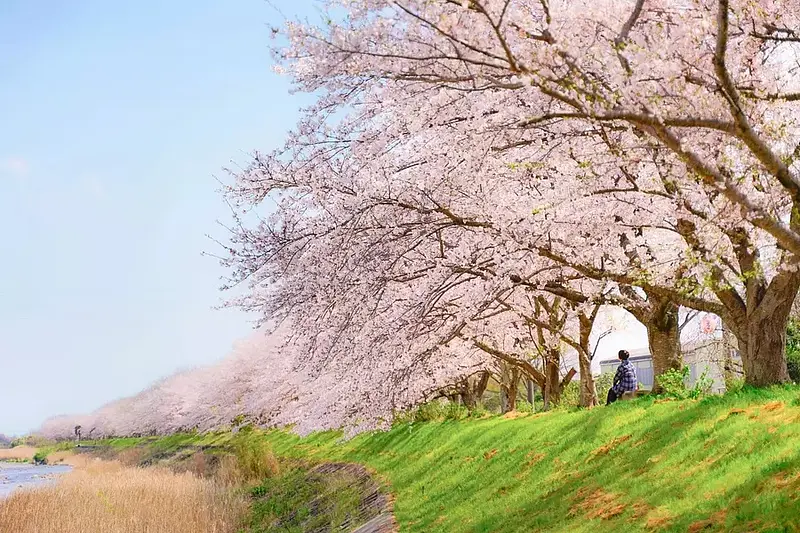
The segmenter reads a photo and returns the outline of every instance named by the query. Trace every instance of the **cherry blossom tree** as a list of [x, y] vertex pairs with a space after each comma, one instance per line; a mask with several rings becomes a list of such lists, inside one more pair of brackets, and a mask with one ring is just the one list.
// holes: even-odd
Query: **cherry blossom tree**
[[[556, 199], [573, 197], [579, 182], [586, 193], [554, 210], [554, 199], [542, 194], [536, 215], [560, 217], [567, 205], [572, 213], [597, 214], [601, 232], [573, 224], [569, 240], [555, 222], [531, 248], [590, 277], [637, 287], [662, 300], [720, 314], [737, 337], [750, 383], [760, 385], [787, 380], [782, 349], [787, 303], [792, 301], [799, 283], [795, 254], [800, 250], [795, 211], [798, 186], [796, 171], [796, 37], [792, 29], [800, 8], [791, 2], [774, 1], [764, 8], [746, 1], [628, 2], [625, 11], [619, 2], [578, 1], [566, 3], [469, 0], [465, 2], [348, 2], [349, 17], [321, 28], [292, 24], [286, 33], [292, 44], [279, 54], [301, 89], [325, 92], [289, 144], [321, 131], [331, 150], [365, 149], [377, 156], [400, 139], [413, 135], [427, 139], [412, 152], [427, 162], [429, 149], [447, 146], [463, 156], [467, 145], [472, 152], [467, 172], [493, 183], [509, 174], [483, 165], [489, 154], [532, 175], [541, 164], [558, 172], [537, 172], [558, 185]], [[634, 246], [664, 239], [671, 245], [628, 271], [632, 259], [620, 251], [620, 229]], [[351, 117], [332, 128], [328, 123], [337, 109], [352, 109]], [[588, 240], [609, 254], [586, 253]], [[492, 197], [502, 210], [510, 197]], [[671, 268], [656, 268], [667, 254]]]
[[[508, 215], [524, 218], [531, 199], [512, 191], [518, 183], [501, 178], [490, 187], [446, 160], [453, 154], [428, 152], [428, 157], [440, 156], [436, 163], [398, 161], [397, 156], [413, 156], [420, 139], [412, 138], [409, 145], [379, 157], [354, 151], [342, 157], [343, 147], [316, 149], [322, 143], [311, 140], [296, 144], [288, 163], [275, 156], [257, 156], [252, 165], [239, 174], [228, 195], [247, 209], [270, 197], [280, 199], [271, 217], [254, 227], [236, 226], [226, 265], [234, 267], [234, 282], [250, 282], [251, 293], [236, 303], [274, 320], [290, 319], [295, 326], [302, 358], [321, 373], [332, 363], [346, 362], [350, 369], [391, 362], [402, 376], [430, 357], [440, 357], [444, 346], [451, 363], [484, 353], [516, 368], [503, 371], [513, 377], [519, 369], [541, 386], [548, 401], [558, 402], [559, 392], [575, 373], [559, 376], [560, 347], [544, 347], [542, 333], [530, 335], [524, 327], [533, 325], [530, 316], [543, 300], [530, 297], [524, 287], [517, 287], [510, 272], [525, 272], [527, 277], [562, 279], [565, 268], [529, 250], [499, 230]], [[523, 356], [509, 355], [508, 342], [513, 348], [537, 346], [545, 362], [540, 371]], [[503, 195], [513, 195], [511, 201], [498, 211], [495, 199]], [[512, 406], [517, 379], [505, 381]], [[429, 179], [442, 164], [446, 179]], [[554, 319], [554, 330], [562, 330], [566, 317]], [[588, 364], [581, 379], [592, 380]], [[586, 405], [597, 403], [593, 395]]]
[[[254, 227], [238, 225], [226, 264], [234, 268], [234, 282], [250, 282], [253, 291], [237, 303], [271, 318], [301, 320], [301, 335], [328, 336], [323, 346], [308, 345], [309, 362], [322, 368], [331, 358], [313, 356], [338, 352], [355, 367], [380, 358], [396, 361], [402, 352], [439, 353], [436, 347], [475, 335], [467, 325], [481, 322], [487, 313], [493, 318], [492, 333], [507, 331], [497, 321], [502, 313], [521, 323], [529, 321], [536, 299], [518, 300], [515, 284], [569, 298], [573, 307], [589, 306], [582, 316], [587, 327], [581, 343], [578, 333], [568, 339], [581, 355], [584, 405], [595, 405], [587, 345], [596, 306], [606, 302], [624, 306], [646, 321], [650, 330], [658, 332], [655, 311], [663, 318], [669, 308], [659, 296], [644, 297], [626, 286], [613, 298], [594, 294], [603, 284], [594, 283], [577, 291], [574, 282], [584, 276], [526, 244], [542, 236], [531, 215], [541, 201], [535, 181], [515, 171], [502, 159], [484, 157], [473, 162], [470, 155], [441, 144], [439, 153], [429, 145], [439, 132], [394, 142], [393, 149], [383, 152], [371, 145], [365, 154], [360, 149], [367, 141], [356, 143], [330, 136], [328, 131], [315, 131], [301, 139], [292, 139], [285, 153], [267, 156], [257, 155], [252, 164], [237, 175], [228, 196], [246, 211], [260, 205], [268, 197], [281, 199], [270, 218]], [[657, 372], [680, 366], [677, 327], [673, 327], [672, 345], [657, 345]], [[476, 346], [491, 356], [520, 366], [522, 359], [484, 341]], [[545, 375], [526, 368], [525, 373], [557, 401], [558, 389], [549, 390]], [[470, 173], [474, 165], [491, 169], [490, 180], [475, 180]], [[413, 329], [412, 341], [389, 345], [404, 334], [403, 328]], [[395, 127], [405, 130], [409, 124], [402, 117], [395, 117]], [[479, 141], [467, 137], [461, 145], [477, 146]], [[551, 368], [558, 370], [560, 357], [551, 357]], [[330, 337], [330, 329], [350, 328]], [[622, 237], [630, 228], [622, 226], [616, 230]], [[417, 159], [426, 144], [426, 160]], [[371, 140], [379, 133], [360, 133]], [[549, 383], [562, 381], [553, 374]], [[468, 342], [461, 349], [473, 350]], [[597, 247], [587, 242], [585, 250]]]
[[318, 95], [282, 149], [255, 157], [235, 175], [225, 194], [238, 214], [224, 261], [231, 269], [232, 284], [246, 284], [245, 294], [232, 302], [288, 329], [278, 343], [260, 333], [219, 366], [182, 373], [86, 416], [60, 418], [44, 424], [42, 432], [68, 435], [77, 424], [97, 435], [126, 435], [227, 427], [242, 414], [262, 425], [294, 425], [299, 431], [344, 426], [354, 430], [385, 426], [393, 410], [409, 406], [452, 384], [505, 364], [507, 397], [521, 374], [538, 382], [552, 402], [572, 375], [559, 364], [564, 343], [578, 351], [583, 402], [592, 404], [589, 340], [600, 305], [620, 305], [646, 325], [657, 373], [680, 365], [679, 306], [718, 315], [737, 341], [748, 383], [761, 386], [788, 380], [784, 353], [785, 325], [800, 284], [800, 217], [798, 55], [800, 6], [792, 0], [614, 0], [441, 0], [349, 0], [321, 27], [290, 23], [284, 33], [289, 45], [277, 51], [280, 67], [291, 75], [298, 89]]

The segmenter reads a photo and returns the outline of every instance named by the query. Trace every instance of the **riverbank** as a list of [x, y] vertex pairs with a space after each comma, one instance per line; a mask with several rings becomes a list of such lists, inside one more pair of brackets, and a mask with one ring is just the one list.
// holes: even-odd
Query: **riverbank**
[[93, 523], [93, 533], [253, 533], [319, 531], [357, 531], [361, 533], [385, 533], [393, 530], [389, 498], [384, 489], [364, 466], [342, 463], [323, 463], [276, 457], [261, 434], [243, 432], [237, 435], [191, 436], [192, 444], [183, 444], [183, 437], [158, 439], [128, 439], [102, 442], [68, 451], [52, 451], [47, 456], [48, 462], [64, 461], [76, 465], [76, 469], [51, 487], [14, 494], [5, 502], [0, 502], [0, 530], [18, 533], [83, 533], [82, 524]]
[[[702, 531], [735, 532], [800, 531], [800, 388], [793, 386], [761, 390], [752, 390], [700, 400], [668, 401], [648, 397], [590, 410], [419, 422], [412, 417], [387, 432], [367, 434], [345, 441], [339, 432], [325, 432], [302, 438], [284, 431], [270, 431], [253, 436], [269, 446], [280, 464], [361, 464], [391, 491], [394, 514], [402, 532], [561, 532], [610, 533], [618, 531]], [[235, 436], [229, 433], [207, 435], [176, 435], [162, 438], [116, 439], [103, 442], [104, 447], [122, 452], [191, 457], [226, 449]], [[315, 507], [280, 498], [297, 509]], [[259, 494], [274, 490], [267, 482]]]
[[762, 532], [800, 530], [800, 404], [800, 386], [748, 391], [700, 400], [670, 401], [648, 397], [590, 410], [466, 418], [454, 417], [422, 422], [426, 417], [411, 415], [388, 432], [365, 434], [346, 441], [339, 432], [319, 433], [303, 438], [285, 431], [248, 431], [117, 439], [95, 442], [90, 454], [131, 464], [188, 472], [199, 478], [225, 479], [248, 501], [240, 531], [248, 533], [320, 531], [358, 529], [360, 524], [383, 520], [382, 532], [392, 530], [392, 511], [400, 530], [411, 532], [558, 532], [675, 531]]

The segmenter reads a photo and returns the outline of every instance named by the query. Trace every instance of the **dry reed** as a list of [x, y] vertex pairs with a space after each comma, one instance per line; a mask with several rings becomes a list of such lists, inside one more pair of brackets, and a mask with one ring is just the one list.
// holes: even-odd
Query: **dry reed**
[[6, 448], [0, 449], [0, 461], [9, 461], [32, 460], [37, 450], [36, 448], [28, 446], [18, 446], [13, 448]]
[[17, 492], [0, 502], [0, 532], [29, 533], [179, 533], [231, 533], [237, 531], [247, 512], [247, 503], [243, 495], [213, 480], [200, 478], [191, 473], [177, 473], [161, 468], [131, 468], [120, 463], [94, 460], [62, 477], [55, 485]]

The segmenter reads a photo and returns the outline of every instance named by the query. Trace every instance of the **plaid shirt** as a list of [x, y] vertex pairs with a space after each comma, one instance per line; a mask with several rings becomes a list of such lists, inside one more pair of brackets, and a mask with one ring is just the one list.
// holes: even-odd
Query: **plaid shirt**
[[615, 375], [612, 388], [617, 395], [620, 396], [625, 392], [634, 391], [637, 389], [638, 384], [635, 367], [630, 361], [626, 360], [627, 361], [622, 361], [617, 370]]

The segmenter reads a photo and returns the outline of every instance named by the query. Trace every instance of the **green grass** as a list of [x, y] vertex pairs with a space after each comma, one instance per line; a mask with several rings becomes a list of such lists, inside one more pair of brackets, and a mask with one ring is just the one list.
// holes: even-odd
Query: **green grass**
[[563, 531], [567, 532], [662, 531], [792, 531], [800, 529], [800, 388], [791, 387], [766, 390], [749, 390], [723, 397], [710, 397], [700, 401], [660, 402], [651, 397], [588, 411], [540, 414], [513, 419], [498, 417], [476, 420], [416, 423], [342, 442], [339, 434], [330, 432], [302, 438], [275, 430], [265, 435], [279, 456], [360, 462], [379, 473], [390, 485], [395, 498], [395, 513], [402, 531], [481, 532]]
[[253, 501], [250, 521], [246, 529], [247, 533], [265, 533], [269, 532], [300, 533], [307, 531], [337, 531], [359, 514], [361, 495], [352, 477], [342, 472], [329, 475], [323, 475], [316, 473], [305, 464], [284, 461], [282, 474], [266, 478], [250, 491]]
[[[368, 467], [393, 493], [395, 514], [402, 532], [547, 532], [686, 531], [775, 532], [800, 530], [800, 388], [794, 386], [761, 390], [746, 389], [726, 396], [684, 401], [662, 401], [649, 397], [590, 410], [534, 414], [514, 418], [494, 417], [399, 424], [387, 432], [366, 434], [347, 441], [337, 432], [319, 433], [303, 438], [284, 431], [271, 431], [260, 434], [277, 456], [293, 465], [332, 462], [360, 463]], [[325, 480], [308, 481], [308, 469], [285, 470], [260, 484], [254, 502], [251, 532], [302, 531], [302, 519], [308, 519], [309, 494], [321, 492], [308, 487]], [[208, 435], [178, 435], [166, 438], [112, 441], [115, 447], [149, 444], [164, 449], [201, 445], [230, 449], [233, 435], [221, 433]], [[341, 508], [347, 509], [347, 491], [333, 490], [342, 496]], [[284, 520], [293, 512], [298, 521]]]
[[227, 442], [232, 438], [232, 434], [227, 432], [221, 433], [206, 433], [208, 434], [187, 433], [177, 434], [164, 437], [128, 437], [107, 439], [98, 441], [83, 441], [82, 444], [86, 446], [97, 445], [107, 446], [120, 451], [126, 449], [146, 445], [156, 451], [167, 452], [190, 446], [195, 447], [210, 447], [222, 445]]
[[43, 446], [39, 447], [33, 458], [34, 462], [42, 462], [46, 461], [47, 456], [58, 451], [65, 451], [73, 449], [75, 445], [75, 443], [71, 441], [62, 441], [64, 442], [49, 443]]

